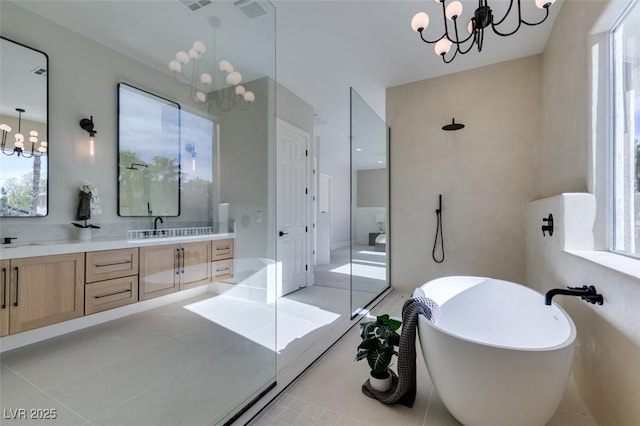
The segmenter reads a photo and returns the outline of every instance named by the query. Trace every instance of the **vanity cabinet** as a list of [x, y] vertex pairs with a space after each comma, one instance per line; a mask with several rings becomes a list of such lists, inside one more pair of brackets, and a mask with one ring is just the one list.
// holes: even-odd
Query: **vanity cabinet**
[[0, 338], [9, 334], [9, 290], [10, 286], [9, 282], [10, 276], [9, 277], [10, 269], [10, 261], [6, 260], [2, 260], [0, 263], [0, 281]]
[[84, 312], [84, 253], [22, 258], [2, 261], [2, 305], [1, 328], [3, 335], [16, 333], [64, 321], [82, 316]]
[[139, 257], [137, 247], [128, 249], [121, 249], [90, 252], [86, 252], [85, 316], [94, 313], [137, 302], [138, 298], [138, 275]]
[[172, 245], [163, 245], [148, 247], [141, 247], [140, 252], [140, 280], [139, 299], [144, 300], [182, 290], [210, 283], [211, 279], [211, 267], [210, 263], [211, 253], [211, 241], [205, 241]]
[[217, 281], [230, 278], [233, 276], [234, 239], [226, 239], [224, 240], [217, 240], [212, 242], [212, 280]]

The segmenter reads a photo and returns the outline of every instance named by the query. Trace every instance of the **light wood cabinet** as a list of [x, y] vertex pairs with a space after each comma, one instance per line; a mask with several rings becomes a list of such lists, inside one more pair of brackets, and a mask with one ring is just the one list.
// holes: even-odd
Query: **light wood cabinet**
[[218, 240], [212, 241], [212, 261], [223, 260], [233, 258], [234, 254], [234, 239], [225, 239], [223, 240]]
[[86, 269], [85, 304], [84, 311], [86, 315], [138, 302], [138, 278], [139, 256], [138, 248], [128, 248], [91, 252], [87, 252], [85, 261]]
[[122, 306], [133, 303], [138, 302], [138, 274], [133, 276], [111, 279], [87, 284], [85, 287], [85, 315], [91, 314]]
[[90, 252], [86, 252], [86, 282], [88, 283], [129, 276], [138, 274], [138, 248], [131, 248], [129, 249], [120, 249]]
[[171, 245], [165, 245], [140, 248], [140, 282], [139, 299], [144, 300], [181, 290], [211, 283], [211, 268], [210, 264], [211, 252], [211, 241]]
[[9, 310], [10, 302], [9, 304], [10, 272], [10, 261], [6, 260], [2, 260], [0, 263], [0, 281], [0, 338], [9, 334]]
[[[14, 259], [10, 261], [3, 261], [3, 267], [6, 271], [9, 299], [5, 301], [9, 309], [9, 333], [12, 334], [64, 321], [82, 316], [84, 312], [84, 253]], [[3, 314], [3, 329], [5, 323]]]
[[212, 242], [212, 280], [217, 281], [233, 277], [234, 239], [225, 239], [223, 240], [216, 240]]
[[181, 258], [182, 266], [180, 270], [180, 290], [191, 288], [210, 283], [211, 281], [211, 241], [198, 242], [182, 244], [180, 248], [181, 252]]

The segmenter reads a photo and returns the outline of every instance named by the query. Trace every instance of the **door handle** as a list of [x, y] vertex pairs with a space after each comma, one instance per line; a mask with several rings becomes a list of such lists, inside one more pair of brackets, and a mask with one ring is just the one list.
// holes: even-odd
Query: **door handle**
[[14, 306], [17, 307], [19, 306], [19, 268], [15, 266], [16, 284], [15, 299]]
[[281, 231], [280, 230], [278, 235], [281, 237], [285, 235], [288, 235], [288, 233]]
[[7, 270], [6, 268], [2, 268], [2, 293], [3, 291], [2, 300], [2, 309], [6, 309], [7, 307], [7, 303], [6, 305], [7, 299], [7, 285], [8, 287], [7, 279], [7, 273], [6, 275]]

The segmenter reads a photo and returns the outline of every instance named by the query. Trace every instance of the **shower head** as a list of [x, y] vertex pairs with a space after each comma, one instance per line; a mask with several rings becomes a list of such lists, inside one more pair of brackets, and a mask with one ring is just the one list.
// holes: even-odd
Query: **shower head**
[[452, 119], [452, 123], [450, 124], [448, 124], [442, 127], [442, 130], [449, 131], [454, 131], [459, 130], [465, 127], [465, 125], [460, 123], [455, 123], [455, 119], [453, 117]]

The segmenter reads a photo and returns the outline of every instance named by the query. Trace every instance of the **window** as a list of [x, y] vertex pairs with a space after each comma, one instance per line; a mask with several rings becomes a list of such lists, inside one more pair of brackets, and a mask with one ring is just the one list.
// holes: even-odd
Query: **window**
[[640, 1], [634, 1], [613, 30], [613, 124], [613, 171], [612, 175], [613, 187], [613, 230], [612, 247], [614, 251], [634, 256], [640, 257], [640, 30]]

